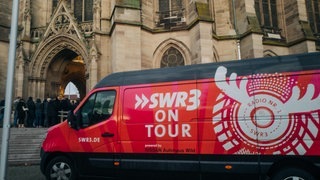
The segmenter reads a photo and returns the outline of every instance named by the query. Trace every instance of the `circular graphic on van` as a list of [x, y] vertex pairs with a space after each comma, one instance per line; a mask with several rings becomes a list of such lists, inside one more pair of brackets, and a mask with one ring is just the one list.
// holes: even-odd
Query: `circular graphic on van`
[[275, 117], [273, 111], [267, 107], [257, 107], [257, 108], [252, 110], [250, 114], [251, 119], [254, 125], [258, 127], [259, 128], [267, 128], [271, 126], [274, 122], [275, 121]]
[[[298, 86], [298, 76], [286, 76], [282, 74], [258, 74], [246, 77], [239, 77], [233, 72], [227, 80], [226, 74], [227, 70], [223, 67], [218, 67], [215, 77], [216, 84], [221, 91], [220, 95], [216, 98], [216, 103], [213, 108], [213, 129], [219, 141], [228, 153], [239, 154], [305, 154], [313, 143], [313, 139], [317, 138], [319, 121], [312, 121], [313, 117], [313, 111], [319, 111], [317, 103], [320, 103], [319, 97], [314, 98], [315, 91], [313, 85], [309, 84], [302, 97], [300, 97], [300, 89]], [[303, 104], [308, 102], [308, 105]], [[318, 117], [313, 119], [320, 119]]]

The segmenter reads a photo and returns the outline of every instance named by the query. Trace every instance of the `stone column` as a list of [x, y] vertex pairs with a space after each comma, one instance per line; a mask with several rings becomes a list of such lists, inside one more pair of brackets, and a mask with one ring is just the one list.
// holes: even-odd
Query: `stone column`
[[114, 27], [111, 38], [111, 46], [112, 72], [126, 71], [133, 70], [141, 70], [141, 25], [140, 27], [141, 21], [141, 10], [134, 8], [128, 8], [125, 6], [116, 6], [112, 17], [113, 21]]
[[[263, 57], [263, 41], [262, 36], [263, 36], [258, 19], [257, 18], [254, 6], [254, 0], [235, 0], [233, 1], [233, 5], [235, 8], [235, 24], [237, 31], [240, 35], [246, 35], [240, 39], [240, 43], [241, 59], [253, 58], [258, 57]], [[238, 43], [237, 41], [236, 44]]]
[[263, 53], [262, 34], [258, 34], [252, 33], [243, 38], [242, 39], [240, 43], [241, 50], [241, 54], [242, 58], [246, 59], [250, 58], [263, 57]]
[[112, 72], [116, 72], [134, 70], [141, 70], [141, 30], [140, 26], [125, 25], [121, 24], [117, 24], [114, 29], [113, 36], [111, 37], [112, 45], [112, 51], [111, 49], [112, 57]]
[[25, 67], [24, 61], [22, 55], [22, 53], [17, 56], [16, 67], [16, 73], [14, 74], [16, 74], [15, 78], [16, 76], [15, 82], [16, 80], [15, 87], [15, 96], [18, 97], [16, 96], [22, 97], [23, 95], [23, 90], [24, 84], [23, 86], [24, 80], [24, 65]]
[[218, 36], [222, 36], [235, 35], [236, 33], [234, 28], [233, 25], [231, 13], [232, 11], [230, 1], [220, 0], [214, 0], [213, 2], [215, 9], [215, 20], [214, 18], [215, 24], [215, 31]]
[[29, 80], [28, 95], [34, 98], [35, 96], [36, 98], [37, 84], [37, 83], [35, 79], [31, 79], [32, 80]]
[[199, 25], [199, 32], [200, 36], [199, 40], [200, 52], [201, 53], [200, 56], [201, 63], [208, 63], [213, 62], [214, 58], [213, 57], [213, 42], [211, 39], [212, 34], [211, 36], [212, 23], [202, 22], [200, 22]]
[[286, 30], [287, 33], [286, 36], [288, 43], [293, 43], [293, 45], [289, 47], [289, 53], [292, 54], [300, 53], [305, 52], [312, 52], [316, 51], [315, 37], [310, 25], [308, 21], [307, 9], [306, 8], [305, 0], [295, 0], [297, 1], [284, 0], [284, 6]]
[[42, 101], [44, 98], [48, 98], [46, 97], [45, 96], [45, 80], [43, 79], [42, 78], [39, 82], [40, 88], [39, 86], [38, 92], [39, 90], [39, 97]]
[[23, 0], [21, 3], [22, 7], [20, 7], [21, 11], [21, 17], [22, 15], [21, 21], [23, 22], [21, 22], [23, 27], [22, 38], [25, 39], [29, 37], [30, 37], [31, 21], [30, 4], [30, 0]]
[[99, 31], [101, 30], [100, 26], [101, 27], [100, 23], [101, 17], [101, 0], [94, 0], [94, 8], [93, 6], [94, 10], [93, 27], [93, 31]]
[[34, 98], [37, 99], [35, 98], [40, 98], [41, 96], [40, 97], [41, 91], [41, 80], [39, 79], [37, 79], [36, 84], [37, 84], [36, 89], [36, 94]]
[[99, 56], [98, 58], [99, 54], [97, 48], [95, 44], [95, 40], [93, 38], [90, 52], [90, 56], [91, 58], [89, 66], [90, 68], [90, 75], [89, 80], [90, 78], [90, 84], [87, 84], [87, 85], [89, 88], [90, 89], [94, 87], [98, 81], [98, 61], [97, 63]]

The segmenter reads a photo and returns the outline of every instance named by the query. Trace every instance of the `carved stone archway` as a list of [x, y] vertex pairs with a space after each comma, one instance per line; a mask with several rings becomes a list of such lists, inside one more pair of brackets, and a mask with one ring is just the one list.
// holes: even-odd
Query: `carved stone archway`
[[85, 76], [86, 72], [84, 62], [81, 57], [74, 52], [68, 49], [64, 49], [55, 56], [50, 63], [46, 72], [47, 76], [45, 82], [45, 97], [63, 96], [66, 87], [69, 82], [72, 82], [78, 89], [80, 94], [80, 98], [84, 97], [86, 93], [86, 80]]
[[81, 99], [85, 96], [86, 92], [86, 85], [85, 72], [85, 68], [83, 64], [83, 61], [80, 56], [77, 56], [77, 57], [73, 59], [66, 62], [63, 70], [61, 74], [60, 83], [60, 94], [64, 94], [64, 92], [69, 82], [71, 82], [76, 86], [78, 90], [80, 95], [80, 99]]
[[[65, 1], [60, 1], [45, 32], [34, 53], [28, 66], [28, 70], [26, 73], [28, 77], [28, 83], [23, 87], [27, 87], [27, 95], [38, 98], [43, 98], [61, 95], [63, 94], [65, 86], [70, 82], [76, 85], [80, 93], [81, 98], [85, 95], [88, 88], [88, 82], [92, 83], [90, 78], [97, 79], [96, 69], [92, 68], [91, 58], [94, 58], [95, 63], [97, 60], [97, 56], [93, 57], [89, 55], [90, 49], [88, 48], [88, 44], [92, 45], [91, 39], [85, 39], [82, 29], [79, 29], [78, 25], [73, 16], [72, 12], [67, 5]], [[90, 74], [93, 69], [96, 73]], [[81, 62], [75, 61], [81, 59]]]
[[[29, 78], [28, 83], [28, 95], [34, 97], [43, 98], [57, 96], [62, 94], [65, 86], [70, 82], [73, 82], [77, 87], [80, 93], [80, 96], [83, 97], [86, 93], [86, 74], [89, 74], [88, 70], [90, 65], [88, 52], [85, 46], [77, 39], [73, 37], [66, 34], [60, 34], [60, 35], [50, 38], [39, 47], [37, 52], [35, 53], [35, 57], [29, 66], [30, 70]], [[73, 60], [78, 56], [82, 58], [82, 62], [74, 62]]]

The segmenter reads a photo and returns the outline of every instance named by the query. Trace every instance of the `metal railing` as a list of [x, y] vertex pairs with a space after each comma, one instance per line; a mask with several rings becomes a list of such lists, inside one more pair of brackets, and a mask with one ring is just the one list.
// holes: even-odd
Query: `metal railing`
[[68, 114], [69, 111], [59, 111], [58, 110], [59, 114], [58, 116], [60, 117], [60, 122], [62, 122], [67, 118]]

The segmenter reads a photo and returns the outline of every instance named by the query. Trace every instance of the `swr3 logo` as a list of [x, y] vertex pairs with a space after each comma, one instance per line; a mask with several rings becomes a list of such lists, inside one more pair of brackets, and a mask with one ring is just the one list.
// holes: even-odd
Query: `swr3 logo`
[[232, 73], [228, 79], [226, 78], [227, 69], [224, 67], [219, 67], [216, 72], [215, 77], [216, 84], [222, 92], [216, 100], [217, 102], [213, 108], [213, 119], [214, 131], [218, 137], [218, 141], [222, 143], [224, 149], [230, 153], [239, 154], [305, 154], [311, 147], [318, 133], [320, 111], [319, 109], [320, 99], [316, 92], [313, 84], [308, 84], [307, 89], [301, 98], [301, 90], [297, 84], [298, 80], [294, 77], [285, 76], [281, 74], [261, 74], [245, 77], [238, 77], [236, 73]]

